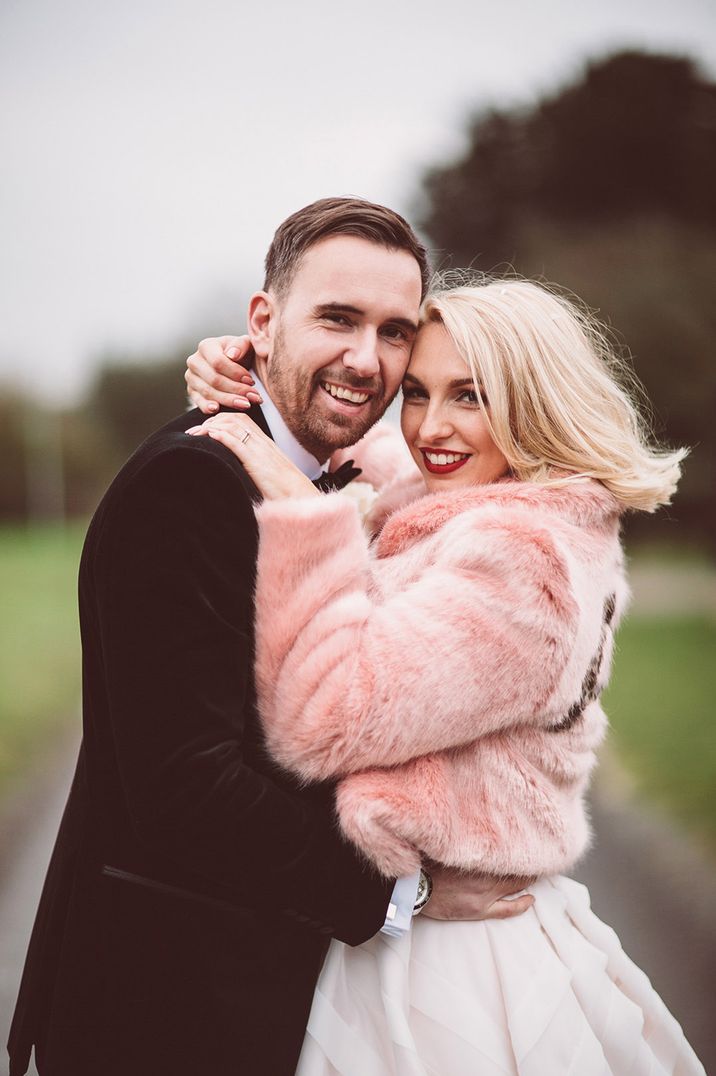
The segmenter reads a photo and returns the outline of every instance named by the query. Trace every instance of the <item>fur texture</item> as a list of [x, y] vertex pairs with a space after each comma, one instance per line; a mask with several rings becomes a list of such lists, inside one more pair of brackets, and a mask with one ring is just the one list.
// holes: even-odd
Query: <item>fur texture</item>
[[359, 479], [370, 484], [377, 490], [383, 492], [397, 477], [415, 473], [420, 479], [420, 474], [405, 442], [395, 427], [384, 421], [372, 427], [361, 440], [354, 445], [344, 449], [337, 450], [331, 458], [330, 470], [335, 470], [346, 461], [351, 460], [363, 471]]
[[390, 483], [373, 516], [385, 522], [371, 550], [354, 505], [336, 493], [320, 499], [267, 502], [258, 509], [260, 540], [257, 591], [257, 676], [260, 708], [269, 749], [282, 765], [309, 781], [340, 777], [337, 804], [342, 828], [385, 875], [407, 875], [426, 857], [443, 863], [492, 873], [543, 874], [565, 869], [575, 861], [589, 840], [582, 797], [607, 723], [597, 698], [609, 672], [612, 632], [626, 599], [617, 502], [599, 483], [585, 480], [554, 489], [510, 481], [428, 496], [413, 473]]

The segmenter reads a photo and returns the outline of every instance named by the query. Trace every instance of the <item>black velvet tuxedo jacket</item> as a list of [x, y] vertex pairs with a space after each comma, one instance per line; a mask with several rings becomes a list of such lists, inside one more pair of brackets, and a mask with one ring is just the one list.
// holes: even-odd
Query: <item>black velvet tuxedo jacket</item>
[[[12, 1076], [25, 1073], [33, 1044], [40, 1076], [292, 1076], [299, 1053], [314, 987], [331, 935], [357, 945], [382, 927], [392, 884], [376, 876], [336, 832], [331, 786], [300, 789], [274, 766], [264, 751], [255, 710], [253, 675], [253, 601], [257, 532], [252, 503], [258, 493], [237, 459], [217, 442], [183, 433], [202, 418], [190, 411], [146, 440], [112, 483], [89, 528], [80, 567], [79, 592], [83, 656], [83, 744], [33, 930], [9, 1045]], [[266, 430], [260, 408], [249, 413]]]

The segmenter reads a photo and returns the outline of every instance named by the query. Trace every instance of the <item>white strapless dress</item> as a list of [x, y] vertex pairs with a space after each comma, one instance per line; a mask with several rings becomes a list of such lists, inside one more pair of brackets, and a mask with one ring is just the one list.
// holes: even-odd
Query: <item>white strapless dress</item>
[[318, 983], [296, 1076], [575, 1076], [704, 1076], [704, 1070], [675, 1021], [645, 976], [626, 956], [614, 931], [592, 914], [587, 889], [570, 879], [555, 876], [530, 887], [536, 903], [526, 914], [508, 921], [445, 923], [418, 916], [409, 934], [397, 940], [382, 933], [355, 949], [333, 941]]

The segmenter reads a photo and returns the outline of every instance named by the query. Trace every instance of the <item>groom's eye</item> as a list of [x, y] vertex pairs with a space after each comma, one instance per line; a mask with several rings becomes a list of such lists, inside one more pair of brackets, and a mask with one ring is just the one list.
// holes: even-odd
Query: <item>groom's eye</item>
[[408, 338], [408, 334], [406, 330], [399, 326], [386, 326], [382, 331], [384, 336], [392, 340], [399, 342], [406, 341]]

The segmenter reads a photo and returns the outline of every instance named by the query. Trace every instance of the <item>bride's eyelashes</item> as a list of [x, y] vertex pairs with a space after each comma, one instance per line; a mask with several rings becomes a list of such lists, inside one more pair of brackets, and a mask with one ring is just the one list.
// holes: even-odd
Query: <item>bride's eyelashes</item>
[[[463, 389], [455, 395], [455, 402], [465, 404], [473, 408], [478, 407], [487, 407], [487, 401], [486, 396], [482, 393], [478, 393], [476, 389]], [[415, 402], [429, 399], [428, 391], [411, 384], [403, 386], [401, 390], [404, 402]]]
[[412, 385], [403, 385], [401, 388], [401, 394], [404, 401], [407, 401], [419, 399], [426, 399], [427, 395], [425, 391]]

